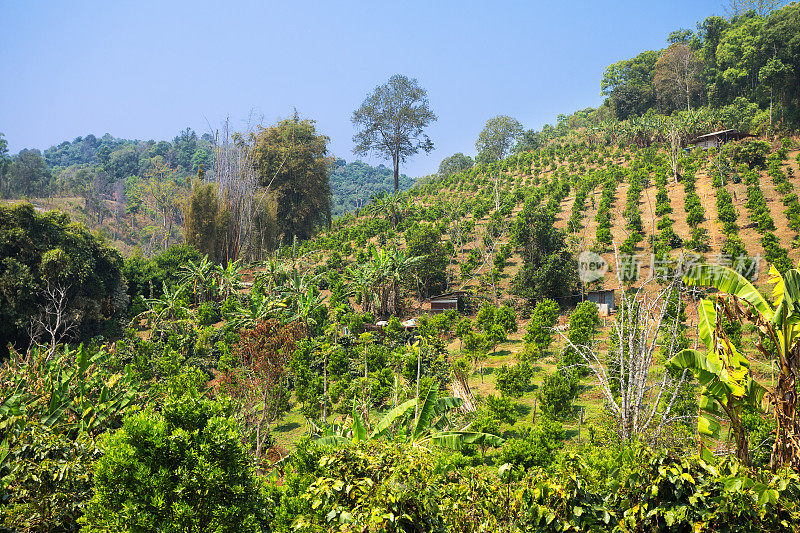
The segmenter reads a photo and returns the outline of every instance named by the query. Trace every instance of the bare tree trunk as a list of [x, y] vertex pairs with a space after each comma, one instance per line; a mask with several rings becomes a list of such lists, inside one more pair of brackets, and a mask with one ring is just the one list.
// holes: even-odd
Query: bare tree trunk
[[399, 190], [399, 155], [394, 153], [393, 158], [393, 167], [394, 187], [394, 191], [396, 194]]
[[462, 400], [461, 410], [466, 413], [473, 412], [476, 410], [474, 399], [469, 386], [467, 376], [455, 367], [453, 370], [453, 378], [451, 385], [453, 396]]

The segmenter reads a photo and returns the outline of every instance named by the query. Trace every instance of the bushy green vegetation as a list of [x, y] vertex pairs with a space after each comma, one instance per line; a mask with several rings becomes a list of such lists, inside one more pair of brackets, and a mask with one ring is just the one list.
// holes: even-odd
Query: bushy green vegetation
[[[89, 137], [8, 158], [0, 145], [0, 195], [82, 195], [84, 219], [107, 234], [109, 218], [134, 230], [137, 250], [126, 258], [63, 213], [38, 214], [29, 203], [0, 210], [0, 336], [9, 354], [0, 365], [0, 527], [12, 531], [603, 531], [790, 531], [800, 522], [796, 401], [798, 279], [793, 260], [800, 223], [790, 128], [797, 122], [791, 65], [798, 7], [791, 5], [769, 14], [706, 19], [695, 32], [674, 32], [669, 47], [610, 66], [602, 84], [608, 99], [599, 110], [581, 110], [537, 132], [504, 115], [489, 120], [478, 140], [478, 160], [457, 153], [443, 160], [437, 173], [414, 182], [398, 173], [404, 158], [434, 147], [424, 130], [435, 118], [417, 81], [396, 75], [369, 95], [354, 115], [359, 153], [377, 153], [392, 160], [392, 169], [332, 159], [312, 120], [295, 116], [269, 127], [219, 140], [185, 131], [170, 144]], [[724, 125], [755, 133], [787, 131], [782, 141], [746, 140], [708, 151], [683, 149], [688, 139]], [[403, 94], [419, 104], [413, 129], [392, 146], [375, 133], [380, 125], [404, 118], [392, 105]], [[769, 286], [754, 285], [724, 264], [758, 275], [744, 232], [752, 224], [765, 259], [773, 266]], [[590, 249], [601, 254], [610, 271], [583, 286], [579, 280], [575, 256]], [[613, 289], [617, 310], [607, 317], [585, 295], [594, 288]], [[428, 315], [429, 297], [443, 293], [458, 301], [457, 310]], [[693, 67], [686, 90], [672, 85], [665, 72], [678, 64]], [[650, 258], [650, 269], [623, 263]], [[750, 224], [738, 216], [743, 201]]]
[[276, 509], [275, 530], [320, 531], [336, 527], [463, 532], [495, 531], [634, 530], [677, 530], [694, 527], [740, 531], [789, 531], [796, 518], [797, 477], [793, 474], [755, 476], [742, 470], [736, 462], [709, 462], [695, 458], [680, 458], [638, 447], [618, 450], [584, 449], [581, 455], [569, 454], [545, 471], [536, 465], [547, 456], [550, 439], [557, 438], [558, 430], [545, 424], [522, 438], [523, 446], [512, 440], [504, 456], [512, 461], [488, 471], [463, 466], [468, 457], [435, 453], [389, 444], [368, 444], [327, 451], [310, 448], [299, 453], [299, 461], [289, 467], [288, 481], [273, 493]]
[[195, 390], [174, 391], [165, 401], [161, 413], [148, 410], [129, 415], [120, 428], [101, 442], [102, 456], [95, 465], [94, 494], [87, 504], [81, 521], [82, 531], [191, 530], [208, 529], [220, 531], [260, 532], [266, 510], [259, 491], [259, 484], [234, 420], [229, 417], [224, 405], [199, 397]]
[[9, 342], [23, 351], [31, 341], [46, 343], [54, 347], [58, 342], [80, 339], [102, 333], [108, 319], [122, 315], [128, 307], [128, 296], [124, 279], [122, 275], [123, 261], [120, 253], [92, 235], [82, 226], [71, 222], [69, 216], [62, 213], [52, 212], [43, 215], [36, 212], [30, 204], [21, 204], [11, 208], [0, 206], [0, 355], [7, 356]]

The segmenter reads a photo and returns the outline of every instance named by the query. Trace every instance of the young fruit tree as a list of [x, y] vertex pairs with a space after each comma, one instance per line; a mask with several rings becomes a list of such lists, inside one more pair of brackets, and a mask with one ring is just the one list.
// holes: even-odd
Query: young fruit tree
[[288, 373], [292, 356], [298, 342], [306, 336], [305, 329], [301, 322], [297, 321], [284, 325], [274, 319], [258, 323], [255, 328], [242, 330], [240, 340], [234, 348], [234, 352], [238, 359], [238, 365], [225, 376], [224, 386], [234, 402], [236, 415], [245, 437], [255, 443], [255, 455], [260, 458], [269, 439], [272, 423], [280, 418], [289, 408], [289, 392]]

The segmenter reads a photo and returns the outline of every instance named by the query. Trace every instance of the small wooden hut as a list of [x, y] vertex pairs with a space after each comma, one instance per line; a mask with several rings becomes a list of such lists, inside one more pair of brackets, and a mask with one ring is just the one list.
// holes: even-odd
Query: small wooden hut
[[593, 302], [599, 306], [597, 307], [607, 306], [608, 311], [612, 311], [616, 310], [615, 295], [613, 289], [602, 289], [600, 290], [588, 291], [585, 296], [585, 300]]
[[735, 129], [726, 129], [700, 136], [688, 142], [691, 145], [698, 146], [704, 149], [719, 147], [731, 140], [740, 140], [747, 137], [753, 137], [752, 135], [740, 132]]
[[467, 294], [466, 291], [455, 291], [430, 297], [431, 314], [443, 313], [449, 311], [459, 311], [464, 308], [462, 298]]

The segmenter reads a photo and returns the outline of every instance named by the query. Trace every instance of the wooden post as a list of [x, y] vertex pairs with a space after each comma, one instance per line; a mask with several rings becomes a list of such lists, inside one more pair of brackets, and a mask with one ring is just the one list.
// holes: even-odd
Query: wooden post
[[536, 420], [537, 403], [537, 399], [538, 398], [534, 397], [534, 400], [532, 412], [532, 424], [535, 424]]
[[421, 340], [417, 342], [419, 342], [418, 351], [417, 369], [416, 390], [415, 419], [418, 419], [419, 411], [419, 387], [420, 375], [421, 357], [421, 353], [422, 345]]
[[584, 407], [580, 407], [580, 413], [578, 429], [578, 440], [580, 443], [581, 439], [581, 429], [584, 422]]
[[326, 349], [324, 356], [324, 384], [323, 382], [324, 388], [323, 400], [322, 411], [322, 419], [324, 425], [327, 421], [327, 409], [328, 387], [327, 375], [328, 357], [328, 353]]

